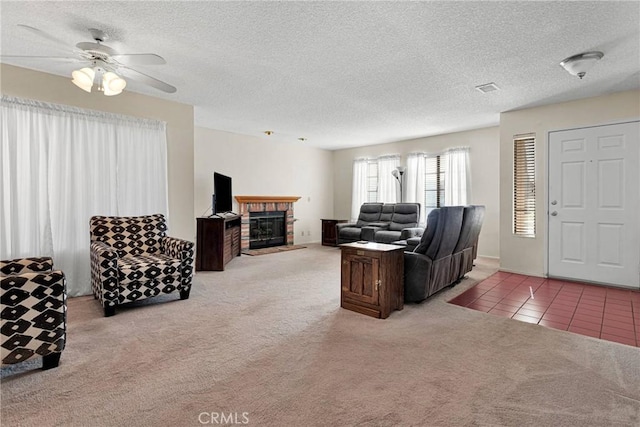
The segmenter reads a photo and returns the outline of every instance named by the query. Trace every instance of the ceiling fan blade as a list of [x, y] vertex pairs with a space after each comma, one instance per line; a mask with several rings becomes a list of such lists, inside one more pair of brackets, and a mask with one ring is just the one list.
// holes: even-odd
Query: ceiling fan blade
[[141, 72], [125, 66], [124, 65], [119, 67], [120, 70], [123, 70], [122, 74], [130, 79], [150, 86], [167, 93], [174, 93], [178, 90], [175, 87], [164, 82], [147, 75]]
[[101, 52], [110, 56], [116, 55], [118, 53], [110, 47], [100, 43], [86, 42], [81, 42], [76, 44], [77, 48], [83, 51], [92, 51]]
[[17, 26], [49, 41], [59, 45], [67, 50], [71, 50], [71, 49], [68, 43], [56, 37], [37, 28], [28, 25], [22, 24], [17, 24]]
[[87, 62], [79, 58], [68, 57], [54, 56], [39, 56], [17, 55], [0, 55], [0, 60], [8, 59], [31, 60], [42, 60], [58, 62], [67, 62], [72, 63]]
[[121, 64], [126, 65], [161, 65], [166, 64], [165, 59], [158, 55], [149, 53], [144, 53], [142, 54], [116, 54], [112, 56], [115, 59]]

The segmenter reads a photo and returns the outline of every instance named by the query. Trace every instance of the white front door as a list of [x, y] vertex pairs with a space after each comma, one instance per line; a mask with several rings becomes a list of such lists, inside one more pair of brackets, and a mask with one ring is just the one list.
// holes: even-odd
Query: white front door
[[574, 279], [639, 289], [640, 282], [640, 121], [619, 124], [552, 132], [549, 135], [548, 264], [549, 276]]

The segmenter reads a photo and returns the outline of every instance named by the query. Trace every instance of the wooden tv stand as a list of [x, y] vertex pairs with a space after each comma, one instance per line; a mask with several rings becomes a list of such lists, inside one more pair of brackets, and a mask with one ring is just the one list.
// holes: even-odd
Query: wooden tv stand
[[241, 255], [241, 215], [236, 215], [226, 214], [223, 216], [201, 217], [197, 218], [196, 255], [196, 271], [223, 271], [226, 264], [235, 257]]

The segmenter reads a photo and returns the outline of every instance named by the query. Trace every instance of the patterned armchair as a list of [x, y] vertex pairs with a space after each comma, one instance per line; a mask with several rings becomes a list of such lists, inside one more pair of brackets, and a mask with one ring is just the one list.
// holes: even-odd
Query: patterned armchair
[[1, 304], [1, 356], [3, 365], [19, 363], [37, 356], [43, 358], [42, 369], [47, 370], [58, 366], [61, 354], [65, 347], [66, 337], [66, 280], [62, 271], [53, 270], [52, 258], [42, 257], [40, 258], [28, 258], [0, 261]]
[[166, 236], [166, 220], [162, 214], [146, 216], [122, 217], [95, 216], [90, 219], [90, 232], [91, 280], [94, 297], [99, 300], [104, 310], [105, 317], [114, 315], [118, 305], [179, 290], [181, 299], [188, 299], [193, 275], [194, 243]]

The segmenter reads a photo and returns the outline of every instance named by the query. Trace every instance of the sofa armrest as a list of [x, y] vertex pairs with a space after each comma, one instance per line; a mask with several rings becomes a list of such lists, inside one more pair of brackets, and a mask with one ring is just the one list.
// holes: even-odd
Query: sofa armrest
[[424, 229], [419, 227], [413, 227], [411, 228], [406, 228], [401, 230], [400, 239], [398, 240], [404, 240], [417, 237], [421, 237], [424, 231]]
[[411, 237], [406, 240], [406, 247], [405, 251], [412, 252], [414, 251], [416, 247], [420, 244], [421, 238], [422, 237]]
[[339, 235], [340, 230], [346, 227], [355, 227], [358, 225], [355, 223], [340, 223], [336, 224], [336, 229]]
[[189, 241], [167, 236], [165, 236], [160, 239], [160, 252], [175, 259], [179, 259], [181, 263], [181, 290], [186, 291], [190, 289], [193, 273], [194, 251], [194, 243]]
[[45, 272], [51, 272], [53, 268], [53, 260], [49, 257], [30, 257], [26, 258], [18, 258], [10, 260], [4, 260], [0, 261], [0, 275], [12, 275], [32, 272], [36, 273]]
[[405, 301], [414, 302], [418, 302], [426, 299], [429, 295], [429, 284], [432, 267], [432, 260], [425, 255], [413, 252], [404, 252], [404, 259]]
[[375, 223], [370, 223], [366, 226], [371, 227], [375, 227], [379, 229], [377, 230], [388, 230], [390, 226], [390, 223], [388, 222], [373, 222]]
[[360, 239], [373, 242], [374, 241], [375, 233], [379, 228], [375, 227], [366, 226], [361, 228], [361, 230]]

